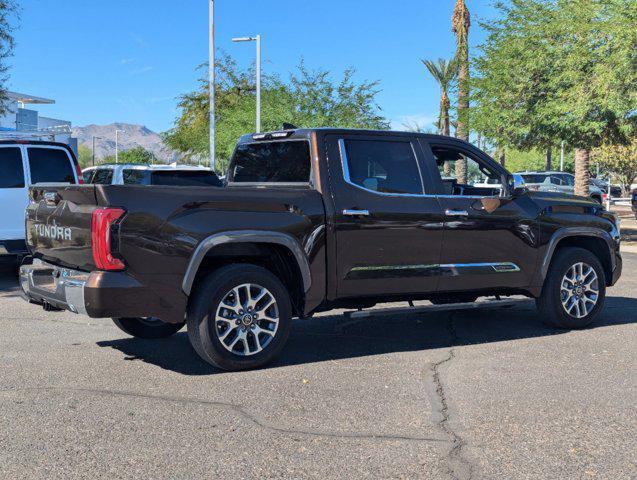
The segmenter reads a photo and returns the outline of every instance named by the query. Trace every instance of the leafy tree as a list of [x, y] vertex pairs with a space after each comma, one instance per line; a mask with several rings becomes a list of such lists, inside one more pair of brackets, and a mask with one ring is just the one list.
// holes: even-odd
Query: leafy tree
[[0, 0], [0, 115], [6, 114], [6, 106], [7, 96], [6, 83], [8, 79], [8, 72], [9, 66], [6, 61], [13, 54], [14, 44], [12, 19], [18, 14], [18, 7], [16, 2], [12, 0]]
[[637, 138], [633, 138], [629, 145], [605, 145], [593, 151], [592, 158], [597, 161], [602, 169], [610, 174], [614, 175], [619, 182], [622, 188], [622, 197], [626, 197], [630, 195], [631, 186], [637, 175]]
[[[378, 82], [355, 83], [353, 69], [346, 70], [339, 81], [335, 81], [328, 71], [319, 69], [315, 71], [309, 70], [302, 61], [286, 83], [278, 77], [265, 75], [262, 81], [262, 108], [263, 130], [268, 131], [280, 129], [285, 122], [306, 128], [324, 126], [381, 129], [389, 129], [389, 124], [381, 114], [376, 101]], [[217, 169], [224, 171], [239, 136], [254, 131], [254, 121], [256, 105], [253, 69], [240, 70], [230, 57], [224, 55], [217, 65], [216, 106], [216, 135]], [[199, 89], [181, 96], [179, 107], [181, 111], [172, 129], [163, 135], [169, 147], [184, 153], [188, 157], [195, 158], [209, 155], [208, 80], [202, 80]]]
[[[469, 32], [471, 24], [469, 11], [464, 0], [456, 0], [455, 6], [452, 19], [452, 31], [456, 36], [457, 46], [455, 60], [458, 66], [458, 91], [457, 98], [458, 106], [457, 111], [458, 119], [458, 123], [455, 136], [469, 142], [469, 83], [470, 79], [469, 64], [469, 46], [468, 42]], [[456, 177], [459, 183], [467, 184], [467, 164], [466, 160], [460, 160], [455, 162], [456, 168]]]
[[92, 153], [92, 149], [82, 144], [79, 144], [78, 149], [78, 160], [79, 164], [82, 169], [86, 168], [92, 165], [93, 161]]
[[[157, 159], [155, 155], [141, 146], [136, 146], [130, 149], [118, 152], [118, 163], [125, 164], [152, 164], [157, 163]], [[105, 157], [101, 163], [109, 164], [116, 163], [116, 158], [113, 154]]]
[[490, 25], [484, 25], [489, 35], [475, 64], [476, 76], [473, 86], [476, 107], [473, 111], [472, 121], [479, 122], [479, 128], [496, 141], [523, 149], [550, 147], [556, 139], [563, 140], [575, 150], [576, 194], [588, 195], [590, 150], [605, 143], [622, 144], [635, 135], [635, 112], [637, 108], [637, 72], [635, 54], [637, 50], [637, 2], [629, 0], [511, 0], [497, 3], [501, 18]]

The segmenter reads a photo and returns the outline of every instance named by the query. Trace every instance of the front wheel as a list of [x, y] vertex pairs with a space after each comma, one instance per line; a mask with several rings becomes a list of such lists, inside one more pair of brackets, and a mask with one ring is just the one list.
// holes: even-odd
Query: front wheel
[[149, 339], [158, 339], [170, 337], [182, 329], [185, 322], [174, 324], [166, 323], [154, 317], [133, 317], [131, 318], [113, 318], [115, 325], [126, 333], [136, 338]]
[[277, 277], [266, 269], [251, 264], [238, 264], [224, 267], [208, 275], [198, 284], [188, 306], [187, 323], [189, 339], [194, 349], [203, 360], [221, 369], [234, 371], [257, 368], [269, 362], [281, 351], [290, 333], [292, 313], [290, 297], [285, 287]]
[[604, 270], [598, 258], [590, 251], [579, 248], [565, 248], [558, 251], [549, 269], [540, 298], [536, 299], [543, 323], [557, 328], [574, 329], [584, 328], [590, 325], [599, 314], [605, 301], [606, 283]]

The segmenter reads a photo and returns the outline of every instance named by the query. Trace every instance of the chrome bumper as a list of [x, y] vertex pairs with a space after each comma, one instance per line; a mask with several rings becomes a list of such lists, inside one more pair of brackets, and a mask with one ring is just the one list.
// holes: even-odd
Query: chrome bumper
[[49, 307], [66, 310], [80, 314], [87, 314], [84, 296], [84, 289], [89, 277], [89, 273], [66, 269], [42, 262], [34, 261], [34, 265], [23, 265], [20, 269], [20, 284], [27, 300], [43, 305], [45, 308]]

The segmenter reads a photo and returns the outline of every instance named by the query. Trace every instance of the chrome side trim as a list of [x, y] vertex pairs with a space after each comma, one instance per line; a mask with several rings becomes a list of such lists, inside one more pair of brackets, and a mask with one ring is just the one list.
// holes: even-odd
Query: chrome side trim
[[297, 240], [290, 236], [282, 233], [271, 231], [246, 230], [242, 231], [232, 231], [219, 233], [211, 236], [203, 240], [198, 246], [192, 256], [184, 276], [182, 283], [182, 289], [186, 295], [190, 295], [194, 280], [200, 265], [208, 252], [215, 247], [223, 244], [234, 243], [268, 243], [281, 245], [289, 249], [295, 258], [302, 276], [304, 291], [308, 292], [312, 283], [309, 262], [303, 249]]
[[400, 277], [437, 276], [456, 276], [472, 274], [475, 275], [480, 275], [500, 273], [511, 273], [520, 272], [521, 268], [516, 264], [512, 262], [499, 262], [495, 263], [478, 263], [456, 264], [424, 264], [402, 265], [360, 266], [351, 269], [347, 275], [348, 279], [360, 279]]

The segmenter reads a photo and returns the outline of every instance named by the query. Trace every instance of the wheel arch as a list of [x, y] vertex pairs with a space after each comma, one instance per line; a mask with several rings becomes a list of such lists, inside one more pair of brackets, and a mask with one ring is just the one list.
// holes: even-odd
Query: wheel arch
[[292, 236], [279, 232], [259, 231], [252, 230], [248, 231], [232, 231], [215, 234], [208, 237], [200, 243], [191, 257], [182, 282], [182, 289], [186, 295], [190, 295], [199, 275], [203, 272], [209, 271], [220, 266], [233, 263], [253, 263], [267, 268], [278, 277], [290, 291], [295, 310], [302, 312], [306, 295], [312, 284], [311, 273], [309, 263], [304, 251], [298, 241]]
[[577, 247], [585, 249], [597, 256], [602, 264], [606, 278], [607, 285], [610, 286], [613, 271], [615, 267], [612, 243], [612, 239], [609, 233], [603, 230], [597, 228], [583, 227], [575, 227], [558, 230], [553, 236], [550, 242], [540, 268], [541, 281], [543, 283], [556, 252], [560, 249], [570, 247]]

